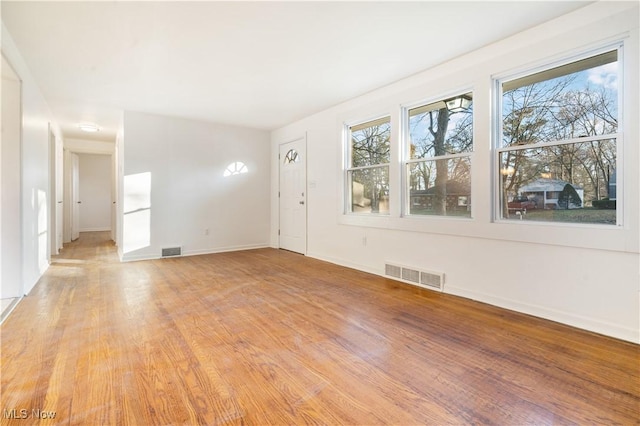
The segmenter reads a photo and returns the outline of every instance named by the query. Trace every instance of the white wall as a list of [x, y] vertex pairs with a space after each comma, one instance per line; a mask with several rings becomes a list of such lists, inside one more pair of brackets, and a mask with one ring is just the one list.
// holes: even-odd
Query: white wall
[[[269, 246], [269, 133], [265, 131], [185, 120], [134, 112], [125, 112], [123, 122], [123, 134], [119, 147], [122, 151], [122, 193], [119, 201], [122, 206], [123, 236], [119, 249], [124, 260], [160, 257], [162, 248], [182, 246], [184, 255]], [[227, 165], [236, 161], [244, 162], [250, 171], [246, 174], [222, 177]]]
[[79, 193], [81, 202], [80, 209], [80, 232], [97, 231], [104, 231], [111, 230], [111, 203], [112, 161], [111, 156], [107, 155], [85, 154], [79, 154]]
[[1, 238], [0, 251], [0, 299], [19, 297], [23, 295], [22, 271], [21, 208], [21, 150], [20, 146], [21, 124], [21, 83], [11, 66], [2, 56], [2, 99], [1, 107], [2, 129], [0, 153], [0, 213], [0, 234]]
[[49, 196], [50, 192], [49, 129], [50, 124], [57, 141], [62, 142], [60, 131], [41, 92], [7, 30], [2, 24], [2, 51], [22, 82], [22, 120], [21, 139], [22, 173], [21, 193], [22, 271], [23, 294], [28, 294], [42, 274], [48, 267], [48, 258], [50, 249], [49, 238], [49, 213], [50, 205]]
[[[640, 342], [639, 218], [638, 213], [640, 157], [638, 123], [638, 3], [616, 3], [602, 2], [585, 8], [505, 40], [314, 115], [272, 132], [271, 245], [277, 246], [278, 145], [307, 133], [308, 183], [308, 256], [383, 275], [385, 260], [425, 269], [446, 272], [445, 292], [475, 299], [635, 342]], [[624, 109], [627, 119], [624, 123], [624, 227], [570, 226], [493, 222], [492, 217], [492, 182], [491, 109], [492, 77], [599, 47], [618, 40], [625, 40], [624, 63], [624, 94]], [[399, 212], [398, 183], [390, 217], [384, 218], [347, 216], [342, 214], [342, 126], [345, 121], [368, 119], [380, 114], [391, 114], [392, 126], [398, 128], [401, 106], [424, 100], [431, 100], [467, 89], [474, 91], [473, 215], [472, 220], [431, 217], [423, 218], [401, 218]], [[393, 152], [391, 174], [399, 177], [398, 152]], [[397, 132], [392, 135], [392, 142], [399, 137]]]

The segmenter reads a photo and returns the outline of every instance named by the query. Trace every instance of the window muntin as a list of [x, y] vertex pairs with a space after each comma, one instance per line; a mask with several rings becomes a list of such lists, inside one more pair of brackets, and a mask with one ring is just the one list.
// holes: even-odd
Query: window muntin
[[[406, 189], [406, 199], [405, 212], [410, 215], [430, 215], [471, 217], [471, 154], [473, 150], [473, 114], [472, 93], [466, 93], [454, 98], [428, 104], [407, 110], [407, 136], [405, 157]], [[456, 104], [465, 106], [462, 108], [450, 108]], [[454, 100], [464, 100], [464, 102], [454, 102]]]
[[[500, 82], [502, 122], [501, 143], [498, 149], [500, 218], [540, 221], [604, 224], [617, 224], [617, 215], [614, 202], [617, 165], [618, 113], [618, 50], [608, 52], [513, 80]], [[523, 207], [523, 197], [532, 202]]]
[[356, 213], [390, 214], [388, 202], [389, 191], [390, 137], [391, 133], [390, 116], [379, 119], [348, 127], [349, 152], [347, 170], [347, 191], [348, 197], [347, 212]]

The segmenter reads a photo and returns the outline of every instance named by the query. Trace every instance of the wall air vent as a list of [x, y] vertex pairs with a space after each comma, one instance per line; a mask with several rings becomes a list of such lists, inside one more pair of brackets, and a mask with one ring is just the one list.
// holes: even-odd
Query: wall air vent
[[413, 283], [420, 283], [420, 272], [417, 270], [404, 267], [402, 269], [402, 279]]
[[173, 247], [169, 248], [163, 248], [162, 251], [162, 257], [166, 257], [179, 256], [181, 255], [181, 247]]
[[385, 264], [385, 275], [399, 279], [402, 278], [402, 268], [398, 266], [389, 264]]
[[426, 286], [436, 289], [441, 291], [442, 289], [444, 278], [444, 274], [440, 273], [427, 272], [423, 271], [420, 274], [420, 284]]
[[385, 263], [385, 275], [410, 284], [438, 291], [443, 291], [444, 279], [444, 273], [425, 270], [421, 270], [417, 268], [409, 267], [391, 263]]

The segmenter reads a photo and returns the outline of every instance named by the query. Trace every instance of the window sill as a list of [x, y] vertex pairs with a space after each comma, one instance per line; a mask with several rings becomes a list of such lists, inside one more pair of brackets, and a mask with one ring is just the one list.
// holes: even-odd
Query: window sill
[[441, 217], [435, 216], [421, 217], [409, 216], [405, 217], [391, 216], [379, 216], [356, 214], [338, 214], [338, 221], [339, 225], [365, 227], [428, 234], [448, 235], [456, 237], [478, 238], [537, 244], [634, 253], [640, 253], [639, 246], [638, 232], [624, 226], [591, 224], [562, 223], [536, 222], [523, 222], [511, 220], [500, 220], [494, 221], [460, 217]]

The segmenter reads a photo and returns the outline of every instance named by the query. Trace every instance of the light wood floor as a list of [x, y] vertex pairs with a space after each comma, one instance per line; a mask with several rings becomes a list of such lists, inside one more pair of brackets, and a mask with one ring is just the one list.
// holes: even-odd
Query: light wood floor
[[[640, 420], [640, 346], [462, 299], [401, 285], [392, 281], [285, 252], [270, 249], [119, 264], [106, 233], [87, 233], [66, 248], [37, 285], [2, 324], [1, 404], [3, 424], [35, 424], [34, 409], [56, 414], [40, 424], [116, 425], [179, 424], [390, 424], [399, 425], [422, 424], [638, 424]], [[21, 417], [25, 412], [29, 420], [10, 420], [5, 417]]]

